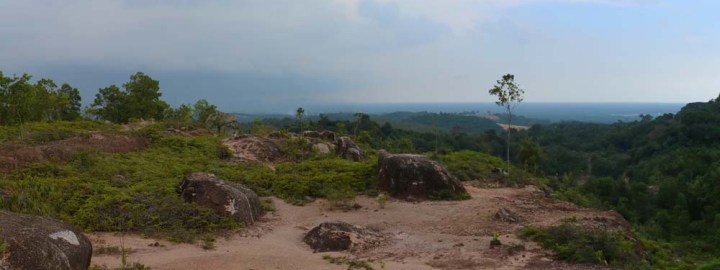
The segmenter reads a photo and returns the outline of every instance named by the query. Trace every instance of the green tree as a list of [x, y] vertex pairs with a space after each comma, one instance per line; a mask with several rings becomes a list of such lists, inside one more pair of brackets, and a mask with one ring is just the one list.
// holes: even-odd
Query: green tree
[[496, 96], [498, 99], [495, 103], [505, 109], [508, 115], [507, 140], [506, 152], [508, 173], [510, 170], [510, 143], [512, 127], [512, 114], [516, 106], [523, 101], [524, 90], [517, 85], [514, 80], [515, 76], [511, 74], [505, 74], [500, 81], [499, 79], [496, 85], [487, 92], [492, 95]]
[[355, 113], [353, 115], [356, 120], [354, 130], [354, 136], [357, 141], [358, 135], [358, 133], [362, 125], [370, 119], [369, 115], [368, 115], [364, 113]]
[[168, 120], [176, 122], [180, 126], [185, 126], [189, 125], [192, 120], [193, 116], [193, 108], [188, 104], [181, 104], [178, 108], [174, 109], [171, 108], [166, 111], [164, 118], [167, 122]]
[[304, 110], [302, 107], [298, 107], [296, 111], [296, 119], [298, 124], [299, 130], [301, 134], [304, 132], [304, 127], [303, 123], [305, 111]]
[[165, 102], [160, 99], [161, 95], [158, 81], [141, 72], [138, 72], [130, 76], [130, 80], [123, 85], [124, 91], [114, 85], [101, 89], [96, 95], [96, 99], [91, 105], [88, 111], [102, 119], [118, 123], [126, 123], [131, 119], [149, 119], [162, 120], [170, 106]]
[[160, 92], [159, 81], [153, 79], [149, 76], [141, 72], [138, 72], [130, 76], [130, 81], [126, 82], [123, 87], [127, 93], [128, 103], [131, 118], [144, 119], [151, 119], [162, 120], [164, 111], [170, 106], [159, 98], [163, 95]]
[[70, 121], [79, 119], [81, 115], [80, 113], [81, 109], [81, 97], [79, 92], [77, 88], [74, 88], [68, 84], [64, 82], [58, 91], [60, 96], [62, 96], [65, 103], [61, 110], [61, 114], [60, 116], [62, 120]]
[[210, 115], [212, 115], [218, 112], [217, 107], [214, 105], [209, 104], [207, 100], [203, 99], [199, 99], [194, 105], [193, 118], [197, 121], [201, 123], [205, 123]]
[[89, 111], [102, 119], [117, 123], [127, 123], [130, 117], [128, 99], [128, 94], [115, 85], [112, 85], [107, 87], [99, 89], [99, 90], [94, 101], [91, 105]]
[[524, 167], [527, 171], [535, 172], [540, 162], [541, 157], [540, 148], [538, 144], [528, 139], [524, 139], [521, 143], [518, 150], [517, 159]]

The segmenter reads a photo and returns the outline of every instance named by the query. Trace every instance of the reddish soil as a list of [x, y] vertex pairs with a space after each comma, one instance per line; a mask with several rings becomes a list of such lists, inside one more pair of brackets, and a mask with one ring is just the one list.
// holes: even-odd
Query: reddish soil
[[[218, 239], [215, 250], [204, 250], [198, 246], [187, 244], [174, 244], [161, 240], [147, 239], [133, 235], [123, 237], [125, 245], [133, 250], [127, 261], [142, 263], [155, 269], [347, 269], [347, 266], [335, 265], [321, 259], [324, 254], [374, 261], [370, 264], [376, 269], [603, 269], [599, 266], [575, 265], [553, 261], [546, 250], [540, 248], [535, 244], [519, 238], [515, 233], [524, 225], [546, 226], [560, 223], [562, 219], [575, 218], [584, 225], [601, 227], [612, 226], [622, 228], [626, 223], [617, 213], [579, 208], [571, 204], [547, 199], [542, 192], [533, 187], [518, 189], [507, 188], [483, 189], [466, 186], [473, 199], [463, 201], [441, 202], [437, 201], [414, 203], [392, 200], [381, 210], [375, 198], [362, 196], [355, 199], [362, 209], [348, 212], [327, 211], [327, 202], [321, 200], [302, 206], [294, 206], [273, 198], [278, 212], [268, 214], [253, 226], [224, 239]], [[351, 252], [315, 253], [301, 240], [307, 231], [322, 222], [338, 220], [379, 230], [390, 235], [390, 241], [380, 246]], [[120, 246], [121, 238], [112, 234], [89, 234], [95, 247]], [[520, 223], [510, 223], [497, 220], [492, 217], [501, 206], [519, 215], [524, 221]], [[116, 255], [100, 255], [93, 258], [92, 263], [114, 267], [120, 265], [120, 257]], [[503, 246], [491, 248], [489, 244], [493, 234], [498, 234]], [[163, 245], [159, 247], [147, 246], [157, 241]]]

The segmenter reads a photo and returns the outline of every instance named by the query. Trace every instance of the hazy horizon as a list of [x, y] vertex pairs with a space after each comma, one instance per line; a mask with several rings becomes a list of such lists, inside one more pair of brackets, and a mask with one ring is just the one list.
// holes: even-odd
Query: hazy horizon
[[[615, 103], [605, 102], [527, 102], [521, 104], [515, 109], [514, 114], [532, 118], [553, 121], [579, 121], [605, 123], [612, 123], [618, 121], [632, 121], [637, 120], [639, 115], [646, 114], [657, 116], [668, 113], [677, 113], [686, 103], [649, 103], [619, 102]], [[344, 113], [354, 113], [359, 112], [376, 115], [397, 112], [459, 113], [463, 112], [476, 111], [480, 113], [505, 113], [504, 109], [491, 102], [485, 102], [479, 103], [468, 102], [464, 103], [365, 103], [343, 104], [316, 104], [303, 107], [307, 116], [315, 116], [319, 114]], [[229, 111], [237, 114], [262, 116], [262, 115], [294, 117], [296, 107], [291, 108], [282, 108], [261, 112]], [[244, 120], [254, 120], [252, 117]]]

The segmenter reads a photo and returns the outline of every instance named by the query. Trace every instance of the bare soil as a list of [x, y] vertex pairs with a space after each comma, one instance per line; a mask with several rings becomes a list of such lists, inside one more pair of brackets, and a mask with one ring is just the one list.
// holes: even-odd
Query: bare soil
[[[568, 203], [551, 200], [535, 187], [484, 189], [466, 186], [473, 199], [447, 202], [433, 201], [415, 203], [391, 200], [381, 209], [375, 199], [365, 196], [357, 197], [356, 202], [363, 207], [351, 212], [327, 211], [327, 201], [321, 200], [301, 206], [290, 205], [279, 199], [273, 198], [277, 212], [267, 214], [255, 225], [225, 238], [218, 239], [213, 250], [204, 250], [199, 245], [175, 244], [161, 240], [149, 239], [134, 235], [119, 236], [107, 233], [97, 233], [89, 234], [95, 248], [106, 246], [120, 246], [123, 239], [125, 248], [131, 248], [128, 262], [139, 262], [155, 269], [348, 269], [347, 265], [334, 265], [322, 259], [322, 255], [343, 256], [353, 259], [372, 260], [371, 265], [377, 269], [603, 269], [599, 266], [568, 264], [551, 260], [549, 252], [528, 241], [519, 238], [516, 233], [524, 225], [547, 226], [560, 223], [563, 219], [572, 218], [590, 226], [623, 228], [627, 223], [616, 213], [580, 208]], [[322, 222], [338, 220], [379, 230], [390, 235], [390, 241], [379, 246], [348, 252], [315, 253], [301, 240], [307, 231]], [[494, 214], [502, 206], [521, 216], [523, 223], [509, 223], [494, 219]], [[93, 256], [92, 264], [114, 267], [120, 266], [120, 256], [115, 254]], [[503, 246], [491, 248], [490, 241], [495, 233], [499, 236]], [[161, 246], [148, 246], [156, 242]]]

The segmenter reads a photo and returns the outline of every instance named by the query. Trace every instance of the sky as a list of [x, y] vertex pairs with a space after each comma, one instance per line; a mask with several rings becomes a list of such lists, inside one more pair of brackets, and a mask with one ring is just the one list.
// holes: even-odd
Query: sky
[[28, 73], [37, 78], [48, 78], [80, 88], [85, 104], [90, 103], [99, 88], [126, 82], [131, 74], [141, 71], [160, 81], [163, 98], [174, 106], [204, 98], [228, 112], [275, 112], [309, 104], [465, 102], [494, 102], [488, 91], [503, 74], [512, 73], [525, 92], [525, 102], [666, 102], [679, 103], [710, 100], [720, 94], [720, 37], [720, 0], [675, 1], [653, 0], [301, 0], [106, 0], [1, 0], [0, 5], [0, 70], [6, 75]]

